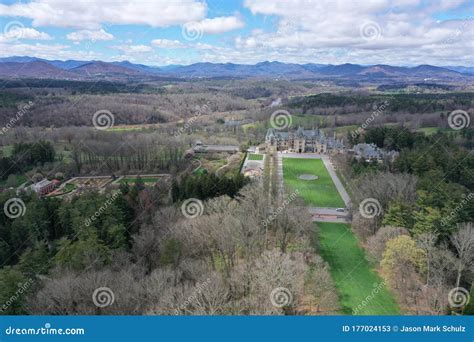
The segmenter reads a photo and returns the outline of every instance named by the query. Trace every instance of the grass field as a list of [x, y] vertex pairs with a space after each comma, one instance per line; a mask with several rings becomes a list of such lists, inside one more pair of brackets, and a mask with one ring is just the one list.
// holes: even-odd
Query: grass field
[[249, 160], [255, 160], [259, 161], [263, 160], [263, 155], [261, 154], [249, 154], [248, 157]]
[[[286, 185], [295, 190], [297, 189], [301, 197], [305, 200], [308, 205], [316, 207], [346, 207], [336, 188], [328, 172], [321, 159], [309, 159], [283, 158], [283, 171], [284, 181]], [[310, 174], [318, 176], [319, 178], [315, 180], [302, 180], [297, 177], [303, 174]]]
[[[141, 177], [143, 183], [155, 183], [159, 180], [158, 179], [157, 177]], [[134, 183], [136, 182], [138, 177], [126, 177], [122, 179], [119, 181], [122, 183]]]
[[320, 228], [319, 234], [320, 250], [321, 256], [327, 261], [330, 266], [332, 276], [339, 294], [341, 308], [342, 314], [373, 315], [395, 315], [400, 314], [399, 309], [392, 295], [387, 289], [379, 276], [373, 271], [371, 266], [366, 259], [363, 249], [359, 246], [356, 238], [347, 224], [333, 223], [317, 223]]
[[459, 131], [455, 131], [449, 128], [443, 127], [445, 128], [437, 127], [423, 127], [416, 130], [419, 132], [421, 132], [425, 134], [426, 135], [432, 135], [438, 132], [438, 131], [445, 132], [452, 132], [450, 133], [455, 134], [459, 133]]

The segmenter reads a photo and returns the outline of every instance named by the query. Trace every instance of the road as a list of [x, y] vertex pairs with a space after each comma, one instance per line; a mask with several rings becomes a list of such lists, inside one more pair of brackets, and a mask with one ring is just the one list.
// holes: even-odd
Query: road
[[350, 217], [348, 209], [343, 212], [337, 211], [337, 208], [331, 208], [311, 207], [306, 208], [312, 216], [313, 222], [333, 222], [346, 223], [350, 222]]

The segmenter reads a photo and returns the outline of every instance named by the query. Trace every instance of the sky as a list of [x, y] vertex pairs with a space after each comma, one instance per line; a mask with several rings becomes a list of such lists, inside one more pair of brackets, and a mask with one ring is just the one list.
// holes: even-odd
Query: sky
[[96, 0], [40, 0], [20, 1], [0, 0], [0, 57], [17, 56], [31, 56], [48, 59], [79, 60], [128, 61], [150, 65], [190, 64], [200, 62], [255, 64], [264, 61], [276, 61], [296, 63], [340, 64], [344, 63], [401, 65], [408, 66], [427, 64], [442, 66], [474, 66], [474, 0], [200, 0]]

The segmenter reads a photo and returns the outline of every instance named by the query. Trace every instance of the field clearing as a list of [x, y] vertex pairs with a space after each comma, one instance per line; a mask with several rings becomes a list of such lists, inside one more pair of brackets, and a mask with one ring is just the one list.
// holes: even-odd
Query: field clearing
[[384, 282], [372, 268], [366, 258], [363, 250], [359, 245], [357, 239], [347, 224], [335, 223], [318, 223], [319, 229], [320, 254], [329, 265], [331, 274], [339, 294], [339, 298], [342, 313], [350, 315], [399, 315], [400, 311], [396, 302], [392, 295], [387, 289]]
[[456, 131], [451, 129], [452, 128], [440, 127], [424, 127], [417, 129], [417, 132], [421, 132], [425, 134], [426, 135], [432, 135], [440, 131], [444, 133], [445, 132], [449, 132], [452, 134], [459, 134], [460, 131]]
[[[332, 207], [334, 208], [345, 207], [344, 202], [338, 192], [322, 160], [317, 159], [283, 158], [283, 176], [285, 184], [294, 190], [298, 190], [300, 195], [308, 205], [315, 207]], [[299, 179], [299, 176], [305, 174], [316, 175], [319, 179], [311, 180], [305, 180]]]
[[78, 187], [85, 187], [100, 188], [104, 186], [112, 181], [112, 177], [78, 177], [70, 180], [68, 183], [73, 184]]
[[129, 125], [131, 126], [114, 126], [105, 130], [108, 132], [116, 132], [129, 131], [133, 131], [142, 130], [149, 127], [147, 127], [140, 125], [135, 126]]
[[[148, 183], [148, 184], [152, 183], [156, 183], [159, 179], [161, 177], [146, 176], [145, 177], [141, 177], [141, 179], [143, 182], [144, 183]], [[135, 183], [138, 179], [138, 177], [125, 177], [120, 180], [120, 183]]]
[[261, 154], [249, 154], [248, 156], [248, 160], [254, 160], [259, 161], [263, 160], [263, 155]]

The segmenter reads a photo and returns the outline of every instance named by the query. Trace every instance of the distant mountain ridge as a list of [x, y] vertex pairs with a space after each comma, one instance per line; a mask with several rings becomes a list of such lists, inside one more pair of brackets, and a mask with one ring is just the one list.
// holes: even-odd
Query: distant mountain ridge
[[441, 67], [429, 65], [421, 65], [414, 67], [407, 67], [384, 65], [361, 65], [348, 63], [337, 65], [330, 65], [311, 63], [304, 64], [286, 63], [274, 61], [267, 61], [254, 64], [216, 63], [205, 62], [188, 65], [176, 65], [165, 67], [157, 67], [132, 63], [128, 61], [113, 62], [69, 60], [65, 61], [55, 60], [48, 60], [26, 56], [0, 58], [0, 77], [19, 78], [55, 78], [84, 79], [98, 77], [155, 77], [208, 78], [224, 77], [247, 78], [252, 77], [279, 78], [286, 77], [294, 79], [328, 78], [369, 79], [385, 78], [394, 79], [403, 79], [412, 78], [436, 80], [441, 79], [469, 78], [474, 76], [474, 68], [461, 66], [453, 67]]

